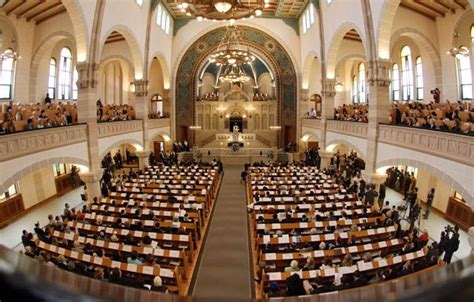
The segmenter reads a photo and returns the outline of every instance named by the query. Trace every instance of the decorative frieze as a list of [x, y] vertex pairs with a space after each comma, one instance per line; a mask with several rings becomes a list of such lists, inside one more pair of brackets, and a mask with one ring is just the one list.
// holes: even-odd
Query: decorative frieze
[[474, 137], [447, 133], [421, 129], [386, 125], [379, 125], [379, 134], [378, 141], [381, 142], [425, 153], [470, 165], [471, 167], [474, 163]]
[[76, 125], [64, 127], [50, 128], [32, 131], [22, 132], [8, 135], [0, 136], [0, 162], [26, 155], [35, 153], [46, 150], [86, 141], [87, 136], [86, 131], [86, 125]]
[[350, 135], [362, 138], [367, 138], [368, 123], [354, 122], [338, 121], [332, 120], [328, 120], [327, 122], [327, 126], [326, 130], [331, 132], [342, 133], [340, 134]]
[[142, 126], [143, 120], [129, 120], [131, 121], [108, 122], [98, 124], [98, 128], [99, 138], [107, 137], [117, 135], [133, 132], [139, 131], [143, 130]]

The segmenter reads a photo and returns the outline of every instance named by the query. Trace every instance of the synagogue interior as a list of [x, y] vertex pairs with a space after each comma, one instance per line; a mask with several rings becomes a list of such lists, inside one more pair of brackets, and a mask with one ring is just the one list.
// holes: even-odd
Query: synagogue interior
[[0, 301], [404, 301], [474, 301], [474, 279], [474, 0], [0, 0], [0, 284]]

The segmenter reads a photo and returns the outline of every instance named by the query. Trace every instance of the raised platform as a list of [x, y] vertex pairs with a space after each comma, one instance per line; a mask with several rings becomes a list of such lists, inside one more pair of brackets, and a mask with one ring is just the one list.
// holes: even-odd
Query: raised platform
[[249, 163], [272, 160], [275, 160], [278, 150], [275, 148], [250, 148], [244, 147], [239, 149], [235, 151], [228, 147], [223, 147], [221, 148], [193, 148], [194, 159], [198, 161], [200, 160], [205, 161], [212, 161], [213, 159], [220, 160], [225, 164], [242, 164]]

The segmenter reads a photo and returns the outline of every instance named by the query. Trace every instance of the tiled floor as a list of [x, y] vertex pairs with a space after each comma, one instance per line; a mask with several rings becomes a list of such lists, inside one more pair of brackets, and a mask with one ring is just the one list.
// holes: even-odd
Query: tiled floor
[[[453, 224], [444, 219], [444, 218], [433, 211], [431, 211], [428, 220], [422, 219], [420, 229], [428, 228], [431, 239], [438, 241], [440, 237], [440, 233], [443, 231], [445, 226], [449, 224], [453, 225]], [[454, 255], [454, 259], [460, 259], [468, 256], [471, 250], [468, 240], [468, 236], [467, 232], [460, 230], [460, 243], [458, 251]], [[387, 189], [385, 201], [389, 200], [391, 205], [399, 205], [404, 204], [405, 201], [402, 200], [403, 196], [397, 192], [391, 189]]]
[[39, 221], [41, 226], [44, 226], [48, 221], [47, 217], [49, 214], [58, 215], [62, 213], [64, 208], [64, 205], [67, 201], [71, 207], [76, 207], [82, 204], [80, 196], [82, 189], [81, 187], [62, 196], [52, 199], [46, 203], [34, 209], [11, 224], [0, 230], [0, 244], [4, 245], [9, 248], [17, 248], [21, 242], [21, 235], [23, 230], [33, 231], [34, 225], [35, 222]]

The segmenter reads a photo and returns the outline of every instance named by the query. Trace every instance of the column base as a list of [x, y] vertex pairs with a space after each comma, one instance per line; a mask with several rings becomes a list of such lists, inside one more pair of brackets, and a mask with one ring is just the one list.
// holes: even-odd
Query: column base
[[320, 169], [329, 169], [330, 165], [331, 158], [333, 157], [334, 153], [335, 152], [319, 150], [319, 154], [321, 158], [321, 162]]
[[79, 174], [80, 178], [85, 184], [87, 188], [86, 192], [87, 194], [86, 199], [87, 197], [87, 201], [91, 201], [94, 197], [100, 197], [101, 195], [100, 186], [99, 182], [102, 177], [103, 173], [103, 169], [96, 171], [80, 172]]
[[136, 154], [138, 158], [139, 164], [139, 170], [144, 170], [149, 164], [148, 159], [150, 152], [148, 151], [137, 151]]

